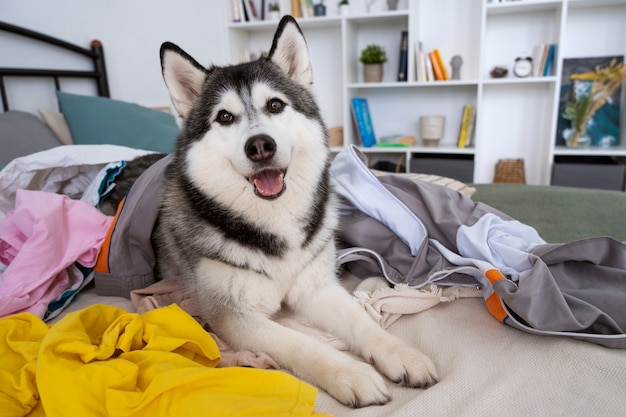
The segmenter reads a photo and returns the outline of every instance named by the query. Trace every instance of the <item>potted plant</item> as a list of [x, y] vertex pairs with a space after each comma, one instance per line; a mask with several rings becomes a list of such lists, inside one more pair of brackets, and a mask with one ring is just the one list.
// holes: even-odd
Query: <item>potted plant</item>
[[339, 13], [341, 16], [345, 16], [348, 15], [349, 9], [349, 1], [347, 0], [342, 0], [338, 3]]
[[387, 56], [384, 48], [376, 44], [370, 44], [361, 51], [360, 59], [359, 57], [360, 62], [364, 64], [363, 70], [363, 74], [365, 82], [380, 82], [383, 77], [383, 65], [387, 60]]
[[274, 21], [278, 21], [280, 18], [280, 9], [279, 4], [280, 3], [277, 2], [273, 3], [269, 3], [269, 10], [270, 20]]

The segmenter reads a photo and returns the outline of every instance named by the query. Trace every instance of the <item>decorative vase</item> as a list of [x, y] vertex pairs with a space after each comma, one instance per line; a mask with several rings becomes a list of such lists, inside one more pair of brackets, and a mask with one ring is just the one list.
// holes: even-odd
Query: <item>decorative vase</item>
[[280, 20], [280, 11], [271, 11], [270, 10], [269, 15], [271, 21], [276, 21]]
[[363, 69], [363, 76], [365, 82], [381, 82], [383, 77], [383, 64], [364, 64]]
[[421, 116], [419, 120], [420, 120], [420, 134], [424, 147], [437, 147], [444, 134], [445, 120], [445, 116]]
[[574, 148], [582, 148], [590, 146], [590, 137], [586, 135], [586, 129], [579, 130], [571, 129], [565, 129], [563, 132], [563, 136], [565, 140], [567, 147]]
[[326, 14], [326, 7], [324, 4], [320, 3], [313, 5], [314, 16], [318, 17], [321, 16], [325, 16]]
[[393, 10], [397, 10], [398, 2], [398, 0], [387, 0], [388, 10], [393, 11]]

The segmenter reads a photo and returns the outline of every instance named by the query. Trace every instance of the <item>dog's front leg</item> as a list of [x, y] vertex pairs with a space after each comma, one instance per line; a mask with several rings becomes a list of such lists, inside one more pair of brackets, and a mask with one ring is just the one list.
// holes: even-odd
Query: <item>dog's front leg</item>
[[346, 405], [353, 407], [384, 404], [392, 398], [382, 377], [368, 364], [357, 361], [344, 352], [338, 351], [313, 337], [283, 326], [267, 317], [256, 314], [246, 314], [236, 317], [232, 316], [220, 318], [221, 323], [213, 330], [235, 347], [239, 349], [265, 352], [283, 367], [300, 378], [321, 388]]
[[331, 261], [334, 257], [320, 258], [304, 271], [305, 276], [291, 292], [288, 301], [289, 305], [299, 317], [315, 326], [344, 340], [353, 351], [371, 363], [392, 381], [411, 387], [422, 387], [434, 384], [437, 379], [436, 369], [432, 361], [425, 355], [384, 330], [372, 320], [354, 298], [343, 288], [333, 274], [334, 265]]
[[277, 280], [256, 274], [252, 271], [235, 268], [216, 261], [205, 260], [200, 271], [212, 271], [212, 276], [221, 279], [198, 279], [198, 284], [195, 288], [195, 296], [200, 313], [217, 335], [235, 349], [266, 353], [280, 365], [302, 379], [319, 387], [346, 405], [356, 407], [387, 403], [390, 399], [390, 394], [385, 382], [379, 373], [369, 365], [356, 360], [348, 354], [337, 350], [313, 337], [275, 322], [271, 317], [280, 310], [284, 294], [283, 285]]

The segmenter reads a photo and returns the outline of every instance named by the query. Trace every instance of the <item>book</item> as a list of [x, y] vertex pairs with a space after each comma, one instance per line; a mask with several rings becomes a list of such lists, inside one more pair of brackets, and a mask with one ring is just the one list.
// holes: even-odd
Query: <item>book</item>
[[234, 22], [241, 22], [242, 20], [241, 6], [242, 6], [241, 0], [231, 0], [232, 20]]
[[430, 81], [435, 81], [435, 78], [433, 69], [429, 54], [424, 54], [425, 58], [427, 76], [427, 80]]
[[397, 77], [397, 81], [407, 81], [408, 61], [408, 31], [404, 30], [401, 33], [400, 49], [399, 60], [399, 64]]
[[468, 133], [473, 111], [473, 105], [464, 105], [461, 122], [457, 143], [457, 147], [462, 149], [466, 147], [467, 143]]
[[548, 51], [545, 65], [543, 69], [543, 76], [546, 76], [550, 75], [551, 71], [551, 67], [553, 66], [553, 62], [555, 61], [555, 53], [556, 45], [551, 43], [548, 47]]
[[468, 127], [467, 128], [467, 133], [465, 139], [465, 147], [469, 147], [474, 146], [474, 134], [475, 130], [476, 112], [476, 108], [472, 105], [472, 110]]
[[416, 70], [416, 82], [424, 82], [428, 81], [428, 75], [426, 69], [426, 59], [423, 50], [421, 41], [416, 41], [415, 46]]
[[536, 45], [533, 50], [532, 59], [532, 63], [533, 69], [532, 73], [533, 77], [539, 77], [542, 72], [541, 61], [543, 54], [544, 45], [540, 44], [541, 45]]
[[255, 21], [260, 20], [260, 16], [257, 10], [256, 4], [254, 0], [248, 0], [247, 2], [249, 10], [250, 13], [252, 17], [251, 20]]
[[436, 57], [433, 50], [429, 53], [429, 57], [431, 64], [434, 76], [434, 80], [444, 80], [442, 72]]
[[546, 45], [542, 45], [541, 60], [540, 60], [538, 77], [539, 76], [543, 76], [549, 52], [549, 48], [550, 49], [548, 44], [544, 44]]
[[365, 147], [371, 147], [377, 144], [369, 109], [368, 103], [366, 98], [354, 97], [356, 98], [352, 98], [352, 113], [356, 128], [357, 134], [361, 143]]
[[[555, 142], [556, 146], [564, 146], [569, 132], [572, 128], [572, 122], [564, 117], [564, 113], [574, 94], [578, 98], [589, 94], [593, 83], [592, 80], [571, 79], [573, 74], [587, 74], [595, 71], [596, 67], [607, 68], [614, 58], [617, 63], [624, 63], [624, 55], [616, 55], [614, 56], [587, 57], [563, 59], [561, 78], [561, 85]], [[608, 101], [593, 114], [586, 126], [586, 134], [589, 138], [589, 145], [604, 147], [620, 145], [620, 134], [621, 88], [619, 88]]]
[[442, 76], [442, 80], [450, 80], [450, 78], [449, 73], [448, 73], [439, 51], [438, 49], [434, 49], [433, 52], [435, 57], [437, 61], [437, 63], [441, 71]]
[[291, 14], [294, 18], [298, 18], [302, 17], [302, 15], [300, 5], [300, 1], [298, 0], [291, 0]]
[[314, 16], [312, 0], [300, 0], [300, 8], [301, 14], [303, 18], [309, 18]]

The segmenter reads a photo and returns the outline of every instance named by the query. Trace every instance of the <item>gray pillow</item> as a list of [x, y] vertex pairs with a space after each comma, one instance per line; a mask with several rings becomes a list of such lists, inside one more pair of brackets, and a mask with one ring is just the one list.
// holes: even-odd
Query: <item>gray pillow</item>
[[9, 111], [0, 114], [0, 168], [6, 166], [9, 162], [15, 158], [52, 148], [61, 145], [61, 144], [54, 134], [38, 117], [30, 113], [19, 111]]

